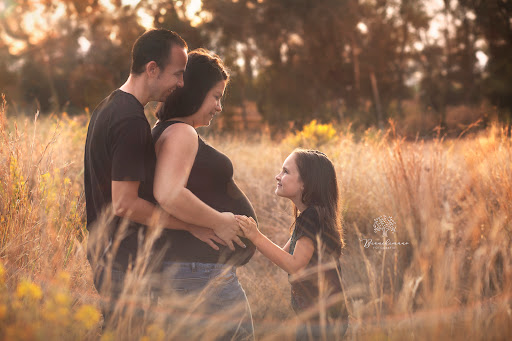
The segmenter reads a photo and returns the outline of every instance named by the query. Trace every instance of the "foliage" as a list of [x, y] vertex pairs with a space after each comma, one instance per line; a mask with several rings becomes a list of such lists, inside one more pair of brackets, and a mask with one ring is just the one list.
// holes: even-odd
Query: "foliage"
[[[382, 128], [388, 118], [403, 119], [410, 115], [401, 103], [417, 95], [431, 109], [430, 113], [444, 128], [447, 105], [479, 105], [485, 98], [498, 107], [500, 120], [508, 120], [512, 111], [509, 55], [512, 47], [510, 39], [511, 7], [501, 0], [483, 1], [443, 1], [444, 6], [433, 11], [425, 0], [362, 1], [354, 0], [272, 0], [202, 0], [201, 21], [186, 12], [190, 1], [155, 1], [143, 0], [127, 6], [121, 1], [88, 1], [52, 0], [41, 2], [27, 1], [4, 2], [0, 22], [0, 91], [8, 93], [21, 112], [39, 109], [44, 113], [65, 111], [76, 113], [85, 107], [93, 107], [110, 92], [124, 82], [129, 72], [131, 47], [136, 38], [149, 26], [173, 29], [183, 36], [191, 48], [204, 47], [214, 50], [221, 56], [232, 71], [232, 81], [227, 106], [242, 106], [245, 101], [257, 101], [260, 112], [273, 127], [282, 129], [291, 120], [304, 124], [312, 119], [335, 120], [358, 113], [366, 117], [359, 119], [366, 127], [372, 125]], [[447, 27], [440, 30], [440, 37], [428, 33], [434, 21], [443, 20]], [[477, 60], [477, 54], [484, 54], [490, 58], [484, 69]], [[147, 16], [152, 23], [142, 25], [140, 14]]]
[[285, 144], [289, 144], [296, 147], [313, 148], [317, 148], [325, 144], [330, 142], [334, 142], [338, 134], [332, 124], [319, 124], [316, 120], [312, 120], [309, 124], [305, 125], [301, 131], [299, 131], [295, 134], [291, 134], [283, 141]]
[[0, 263], [0, 340], [30, 340], [69, 339], [86, 339], [97, 330], [101, 315], [96, 307], [88, 304], [73, 304], [73, 298], [69, 291], [70, 281], [69, 274], [62, 272], [57, 274], [56, 278], [61, 280], [56, 283], [52, 284], [48, 292], [43, 293], [42, 288], [34, 282], [26, 279], [21, 279], [12, 293], [5, 281], [5, 270], [2, 263]]

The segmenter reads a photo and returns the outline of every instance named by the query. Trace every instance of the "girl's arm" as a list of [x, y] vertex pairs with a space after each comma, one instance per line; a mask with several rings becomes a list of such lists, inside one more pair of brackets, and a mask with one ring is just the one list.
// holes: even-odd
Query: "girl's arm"
[[173, 216], [187, 223], [210, 228], [228, 245], [230, 249], [234, 250], [233, 241], [245, 248], [245, 246], [236, 234], [240, 231], [232, 213], [226, 212], [220, 213], [204, 203], [186, 188], [188, 180], [198, 149], [198, 139], [197, 134], [193, 127], [182, 123], [176, 123], [166, 129], [159, 139], [155, 147], [157, 158], [154, 182], [154, 196], [162, 208]]
[[[258, 230], [257, 225], [254, 219], [243, 216], [236, 215], [236, 217], [242, 230], [247, 238], [251, 240], [260, 252], [266, 257], [289, 274], [295, 274], [307, 266], [314, 252], [314, 245], [312, 240], [307, 237], [303, 237], [298, 240], [295, 247], [293, 256], [277, 245], [270, 240]], [[290, 241], [285, 245], [289, 250]]]
[[283, 250], [287, 252], [289, 252], [291, 242], [291, 238], [289, 238], [287, 242], [283, 247]]

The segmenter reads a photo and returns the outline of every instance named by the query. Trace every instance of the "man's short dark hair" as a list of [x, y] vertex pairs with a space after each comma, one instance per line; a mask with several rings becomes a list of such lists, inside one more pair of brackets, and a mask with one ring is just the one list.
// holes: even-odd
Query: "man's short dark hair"
[[155, 61], [159, 68], [163, 70], [170, 61], [171, 48], [175, 45], [186, 49], [188, 48], [186, 42], [176, 33], [172, 31], [164, 29], [152, 29], [141, 35], [135, 42], [132, 49], [132, 56], [131, 73], [137, 75], [144, 72], [145, 66], [148, 62]]

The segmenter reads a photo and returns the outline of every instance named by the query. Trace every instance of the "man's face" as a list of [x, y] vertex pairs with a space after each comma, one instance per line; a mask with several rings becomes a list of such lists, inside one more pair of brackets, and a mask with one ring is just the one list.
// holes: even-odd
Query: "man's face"
[[183, 79], [183, 74], [185, 70], [188, 58], [186, 49], [178, 46], [173, 46], [170, 55], [171, 62], [166, 65], [164, 69], [158, 69], [159, 71], [154, 81], [154, 86], [152, 86], [153, 92], [152, 100], [162, 102], [178, 87], [183, 87], [184, 84]]

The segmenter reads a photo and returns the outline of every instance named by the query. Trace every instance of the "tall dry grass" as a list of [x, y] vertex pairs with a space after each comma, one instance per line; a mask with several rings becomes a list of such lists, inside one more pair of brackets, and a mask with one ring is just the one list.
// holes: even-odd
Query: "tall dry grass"
[[[495, 125], [484, 132], [460, 139], [407, 142], [392, 131], [382, 132], [370, 130], [356, 139], [347, 128], [341, 129], [325, 143], [303, 136], [278, 142], [263, 134], [246, 138], [232, 136], [209, 136], [208, 141], [231, 158], [234, 164], [235, 179], [254, 205], [263, 232], [276, 242], [284, 244], [288, 238], [292, 217], [289, 203], [273, 194], [276, 174], [282, 162], [299, 142], [304, 147], [318, 147], [334, 161], [339, 178], [343, 205], [345, 248], [342, 258], [344, 296], [350, 315], [347, 340], [429, 340], [433, 339], [476, 340], [506, 340], [512, 338], [512, 223], [512, 138], [509, 130]], [[97, 315], [101, 300], [92, 286], [92, 273], [85, 256], [86, 242], [83, 189], [83, 150], [88, 116], [70, 118], [63, 114], [42, 118], [10, 117], [4, 102], [0, 112], [0, 262], [4, 270], [0, 269], [0, 339], [42, 339], [54, 336], [71, 339], [100, 339]], [[289, 286], [286, 274], [257, 253], [249, 264], [237, 270], [251, 305], [258, 340], [293, 339], [296, 320], [289, 303]], [[193, 317], [201, 313], [193, 309], [195, 304], [174, 297], [153, 309], [147, 302], [139, 302], [145, 313], [158, 318], [134, 320], [135, 313], [107, 324], [102, 339], [163, 339], [176, 337], [180, 331], [193, 329]], [[365, 247], [365, 240], [383, 243], [385, 237], [373, 230], [374, 219], [383, 215], [393, 217], [397, 231], [388, 233], [389, 242], [407, 243], [380, 248], [376, 245]], [[145, 263], [139, 270], [134, 268], [125, 301], [133, 305], [132, 297], [143, 289]], [[194, 328], [194, 338], [214, 339], [211, 330], [222, 321], [212, 319], [205, 328]], [[159, 313], [179, 316], [172, 325], [159, 324]]]

